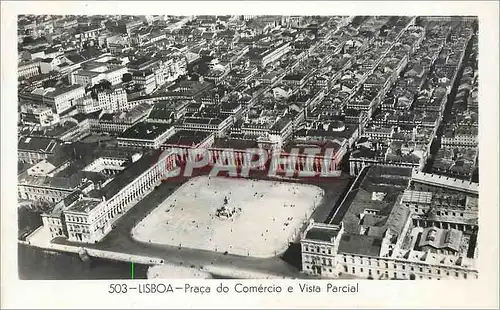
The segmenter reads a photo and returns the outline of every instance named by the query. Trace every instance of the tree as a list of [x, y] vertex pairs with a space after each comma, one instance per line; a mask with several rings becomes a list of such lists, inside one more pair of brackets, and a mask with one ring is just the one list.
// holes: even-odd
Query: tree
[[45, 88], [51, 87], [55, 87], [58, 82], [58, 80], [56, 79], [50, 79], [48, 80], [47, 80], [43, 82], [42, 83], [42, 87]]
[[106, 90], [104, 89], [108, 90], [111, 89], [112, 83], [107, 80], [104, 79], [100, 81], [99, 84], [98, 84], [101, 89], [102, 90]]
[[122, 78], [122, 82], [125, 83], [132, 81], [132, 75], [130, 73], [127, 73], [123, 74]]

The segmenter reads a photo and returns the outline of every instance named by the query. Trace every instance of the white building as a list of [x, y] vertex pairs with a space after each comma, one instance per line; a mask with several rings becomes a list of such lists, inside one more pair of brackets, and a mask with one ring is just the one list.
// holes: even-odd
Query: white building
[[[359, 176], [349, 191], [354, 194], [345, 213], [339, 218], [335, 214], [332, 222], [340, 224], [322, 224], [311, 222], [302, 235], [301, 241], [302, 257], [302, 271], [308, 274], [330, 278], [335, 278], [342, 274], [363, 278], [378, 279], [472, 279], [478, 278], [477, 260], [477, 244], [474, 240], [477, 236], [477, 188], [471, 185], [464, 185], [441, 178], [424, 175], [416, 171], [409, 172], [397, 167], [392, 177], [388, 176], [392, 168], [377, 166], [375, 171], [365, 167], [360, 175], [364, 175], [362, 181]], [[412, 177], [418, 177], [415, 181], [432, 187], [436, 186], [434, 194], [415, 189], [405, 191], [402, 180], [407, 179], [409, 187], [414, 181]], [[390, 187], [391, 195], [397, 199], [388, 197], [387, 192], [376, 192]], [[456, 197], [455, 203], [436, 196]], [[380, 183], [370, 183], [370, 177], [378, 176]], [[401, 188], [401, 195], [395, 195], [394, 188]], [[451, 216], [442, 212], [452, 212], [463, 213]], [[388, 201], [393, 201], [392, 209], [388, 209]], [[466, 204], [462, 205], [462, 197], [467, 197]], [[434, 207], [438, 210], [429, 211], [431, 203]], [[393, 184], [381, 185], [383, 182], [394, 182]], [[448, 204], [444, 209], [443, 203]], [[422, 213], [420, 209], [427, 209]]]
[[20, 94], [20, 98], [25, 99], [36, 102], [36, 103], [45, 104], [52, 107], [55, 113], [60, 114], [68, 110], [76, 105], [77, 99], [82, 98], [85, 92], [84, 88], [80, 85], [72, 85], [72, 86], [61, 88], [62, 87], [54, 88], [38, 88], [30, 93], [24, 93]]
[[40, 61], [40, 70], [42, 74], [47, 74], [50, 72], [55, 70], [59, 71], [59, 67], [57, 67], [61, 64], [61, 60], [58, 58], [46, 58]]
[[122, 82], [123, 75], [128, 72], [127, 67], [123, 66], [109, 66], [104, 64], [100, 64], [87, 69], [78, 70], [70, 74], [70, 79], [72, 84], [77, 84], [85, 86], [92, 86], [99, 83], [101, 80], [105, 80], [109, 81], [112, 85], [116, 85]]
[[[156, 89], [157, 85], [157, 80], [162, 80], [159, 78], [159, 74], [155, 74], [155, 72], [151, 70], [146, 70], [148, 71], [144, 71], [134, 72], [132, 76], [134, 83], [135, 83], [142, 86], [143, 87], [146, 94], [150, 94], [151, 93]], [[164, 78], [163, 81], [164, 83]]]
[[478, 132], [477, 128], [470, 126], [461, 126], [456, 130], [452, 132], [445, 133], [442, 137], [441, 145], [445, 146], [457, 146], [476, 147], [479, 141], [478, 136]]
[[36, 59], [31, 61], [23, 63], [19, 63], [18, 66], [18, 77], [24, 77], [28, 78], [36, 76], [40, 74], [40, 65], [41, 63], [39, 59]]
[[64, 235], [71, 241], [86, 243], [94, 243], [99, 241], [113, 229], [113, 223], [155, 188], [167, 172], [175, 167], [175, 157], [173, 153], [164, 154], [160, 151], [156, 151], [150, 154], [139, 155], [133, 158], [134, 163], [129, 167], [130, 171], [127, 175], [119, 174], [101, 190], [89, 193], [90, 197], [80, 195], [69, 201], [68, 205], [63, 207], [59, 213], [54, 212], [43, 217], [44, 226], [49, 227], [54, 235]]
[[88, 114], [98, 111], [103, 110], [110, 113], [121, 111], [126, 111], [132, 108], [136, 105], [138, 105], [133, 102], [128, 103], [127, 95], [125, 90], [121, 88], [117, 88], [113, 90], [107, 90], [97, 93], [97, 100], [93, 99], [89, 94], [77, 100], [76, 105], [77, 109], [79, 113]]
[[105, 110], [113, 112], [118, 111], [125, 110], [128, 108], [127, 103], [127, 95], [126, 91], [122, 88], [118, 88], [113, 90], [100, 92], [98, 94], [98, 99], [99, 105], [101, 105]]
[[197, 117], [184, 117], [182, 124], [178, 125], [178, 129], [193, 131], [199, 131], [214, 132], [219, 135], [223, 134], [226, 129], [231, 125], [233, 120], [232, 116], [227, 116], [223, 119], [219, 118]]

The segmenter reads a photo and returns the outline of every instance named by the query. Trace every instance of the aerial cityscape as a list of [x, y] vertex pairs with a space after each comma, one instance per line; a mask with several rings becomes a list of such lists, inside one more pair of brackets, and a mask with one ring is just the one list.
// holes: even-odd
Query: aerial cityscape
[[478, 144], [478, 17], [468, 16], [231, 16], [19, 15], [18, 20], [18, 175], [18, 271], [21, 279], [152, 279], [156, 278], [436, 280], [478, 278], [478, 199], [479, 195]]

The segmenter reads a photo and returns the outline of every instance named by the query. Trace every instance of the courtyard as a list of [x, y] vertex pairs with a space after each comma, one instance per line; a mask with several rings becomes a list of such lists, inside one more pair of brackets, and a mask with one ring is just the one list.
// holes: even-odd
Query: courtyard
[[298, 233], [304, 222], [308, 220], [316, 207], [323, 200], [324, 193], [321, 188], [311, 185], [273, 181], [201, 176], [189, 180], [163, 201], [146, 217], [132, 229], [132, 238], [142, 242], [213, 251], [244, 256], [249, 256], [262, 258], [275, 256], [285, 251]]

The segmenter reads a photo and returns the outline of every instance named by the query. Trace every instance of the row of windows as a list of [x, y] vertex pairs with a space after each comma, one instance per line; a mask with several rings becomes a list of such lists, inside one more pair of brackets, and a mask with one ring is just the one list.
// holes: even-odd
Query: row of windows
[[[88, 228], [89, 227], [77, 225], [69, 225], [68, 227], [68, 231], [73, 232], [81, 232], [88, 233], [90, 232]], [[94, 231], [96, 230], [95, 228]]]
[[38, 193], [45, 194], [52, 194], [57, 193], [52, 190], [36, 188], [29, 187], [25, 187], [25, 191], [28, 192]]
[[61, 223], [59, 219], [49, 218], [47, 220], [49, 224], [60, 225]]
[[[414, 271], [421, 272], [433, 273], [433, 269], [426, 266], [408, 266], [405, 264], [401, 264], [385, 262], [380, 262], [378, 259], [374, 260], [368, 258], [367, 263], [368, 266], [374, 265], [375, 266], [384, 268], [388, 269], [391, 265], [393, 270], [397, 270], [397, 269]], [[434, 273], [439, 275], [442, 274], [441, 269], [434, 269]], [[355, 262], [355, 256], [350, 257], [350, 262], [354, 264]], [[346, 256], [343, 256], [344, 264], [348, 261]], [[363, 265], [363, 259], [361, 256], [359, 263]], [[455, 276], [457, 277], [459, 276], [459, 272], [455, 270]], [[450, 271], [446, 271], [446, 275], [448, 276], [450, 275]], [[466, 272], [465, 275], [466, 278]]]
[[85, 223], [87, 222], [87, 218], [86, 217], [76, 216], [66, 215], [66, 217], [67, 221], [76, 222]]
[[[368, 269], [368, 276], [372, 276], [376, 275], [379, 276], [383, 275], [387, 278], [390, 276], [388, 271], [375, 270], [375, 275], [372, 270], [373, 269]], [[401, 273], [398, 275], [397, 271], [392, 273], [393, 278], [399, 279], [403, 278], [404, 280], [410, 276], [405, 273]], [[456, 278], [463, 277], [463, 279], [467, 279], [469, 275], [465, 272], [460, 274], [456, 271], [453, 276]], [[320, 267], [323, 272], [332, 272], [332, 268], [325, 267]], [[315, 267], [307, 265], [305, 270], [312, 270], [316, 272]], [[358, 270], [354, 267], [351, 267], [351, 274], [357, 274]], [[365, 271], [363, 267], [359, 267], [359, 273], [364, 273]], [[346, 266], [344, 266], [344, 272], [348, 273], [350, 269]], [[424, 279], [424, 275], [419, 275], [419, 279]], [[446, 275], [448, 278], [451, 274], [447, 271]], [[429, 276], [428, 279], [432, 279], [435, 277]], [[436, 278], [439, 280], [442, 278], [438, 277]], [[477, 274], [476, 277], [477, 279]]]
[[[325, 272], [328, 271], [328, 272], [332, 272], [332, 268], [322, 267], [321, 266], [321, 270]], [[312, 269], [312, 267], [308, 265], [307, 264], [306, 269]]]
[[[140, 181], [136, 182], [133, 183], [134, 190], [137, 191], [143, 186], [147, 183], [151, 183], [152, 182], [158, 177], [160, 173], [159, 170], [155, 170], [152, 174], [150, 169], [150, 173], [146, 174]], [[99, 217], [105, 215], [107, 215], [116, 205], [121, 204], [128, 198], [122, 197], [124, 198], [118, 198], [110, 200], [108, 204], [107, 203], [106, 208], [101, 208], [101, 209], [98, 215]], [[126, 194], [127, 197], [131, 197], [132, 196], [132, 192], [130, 192]], [[104, 221], [100, 220], [98, 224], [103, 225], [106, 220]], [[140, 192], [138, 192], [138, 195], [140, 195]]]
[[[458, 216], [463, 217], [464, 215], [464, 213], [462, 212], [458, 213], [460, 212], [442, 211], [436, 211], [436, 214], [439, 216], [444, 215], [448, 216], [449, 215], [454, 216]], [[414, 210], [417, 213], [423, 213], [427, 212], [429, 208], [423, 208], [415, 207]], [[409, 204], [405, 205], [409, 207]]]
[[311, 246], [306, 244], [305, 246], [304, 244], [304, 252], [314, 252], [326, 254], [331, 254], [332, 252], [331, 247], [319, 246]]

